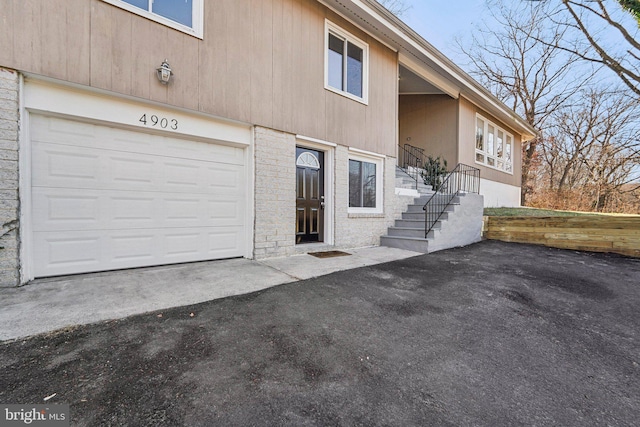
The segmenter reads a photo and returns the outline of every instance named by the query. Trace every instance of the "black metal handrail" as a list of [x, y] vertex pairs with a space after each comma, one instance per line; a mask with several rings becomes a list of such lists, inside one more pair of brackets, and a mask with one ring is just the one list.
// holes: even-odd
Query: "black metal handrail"
[[480, 179], [480, 169], [463, 164], [458, 164], [442, 181], [433, 194], [428, 200], [422, 209], [425, 211], [425, 239], [437, 222], [456, 197], [464, 193], [479, 193]]
[[425, 161], [424, 149], [407, 144], [403, 146], [399, 146], [398, 166], [404, 170], [416, 183], [416, 190], [418, 187], [419, 179], [422, 179], [422, 171]]

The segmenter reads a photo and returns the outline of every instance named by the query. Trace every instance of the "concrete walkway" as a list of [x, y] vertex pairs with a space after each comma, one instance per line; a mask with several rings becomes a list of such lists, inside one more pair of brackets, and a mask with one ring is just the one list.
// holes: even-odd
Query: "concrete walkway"
[[230, 296], [250, 293], [282, 284], [315, 277], [334, 272], [422, 255], [409, 251], [384, 247], [369, 247], [343, 251], [351, 255], [324, 259], [308, 255], [302, 255], [258, 261], [243, 259], [236, 259], [88, 274], [36, 280], [26, 286], [0, 289], [0, 341], [19, 338], [72, 326], [120, 318], [142, 313], [193, 304]]

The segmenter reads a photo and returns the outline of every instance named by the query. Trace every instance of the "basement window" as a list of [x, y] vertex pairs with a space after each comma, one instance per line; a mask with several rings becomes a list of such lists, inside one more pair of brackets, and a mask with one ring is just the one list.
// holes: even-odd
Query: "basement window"
[[348, 213], [383, 213], [383, 158], [371, 157], [360, 154], [349, 153], [349, 204]]

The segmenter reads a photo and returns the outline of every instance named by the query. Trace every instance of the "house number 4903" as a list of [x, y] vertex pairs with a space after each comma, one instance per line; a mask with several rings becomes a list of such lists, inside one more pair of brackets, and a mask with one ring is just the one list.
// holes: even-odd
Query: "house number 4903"
[[156, 115], [152, 115], [148, 116], [146, 113], [141, 116], [142, 117], [138, 120], [146, 126], [159, 127], [164, 129], [169, 128], [173, 130], [178, 130], [178, 119], [171, 119], [163, 117], [159, 117]]

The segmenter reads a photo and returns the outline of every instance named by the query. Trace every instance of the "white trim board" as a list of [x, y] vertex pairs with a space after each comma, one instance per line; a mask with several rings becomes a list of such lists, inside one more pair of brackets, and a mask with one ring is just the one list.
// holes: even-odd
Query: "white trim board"
[[[243, 146], [251, 145], [251, 126], [239, 125], [171, 109], [155, 105], [77, 89], [49, 83], [44, 81], [27, 79], [24, 86], [24, 106], [31, 111], [46, 114], [58, 114], [105, 123], [115, 123], [139, 131], [169, 134], [176, 137], [187, 137], [191, 139], [205, 140], [213, 140], [223, 143], [233, 143]], [[162, 119], [167, 119], [167, 126], [163, 127], [159, 125], [153, 126], [150, 120], [152, 114]], [[147, 125], [143, 124], [140, 120], [144, 113], [149, 120]], [[172, 129], [172, 119], [177, 121], [176, 131]]]

